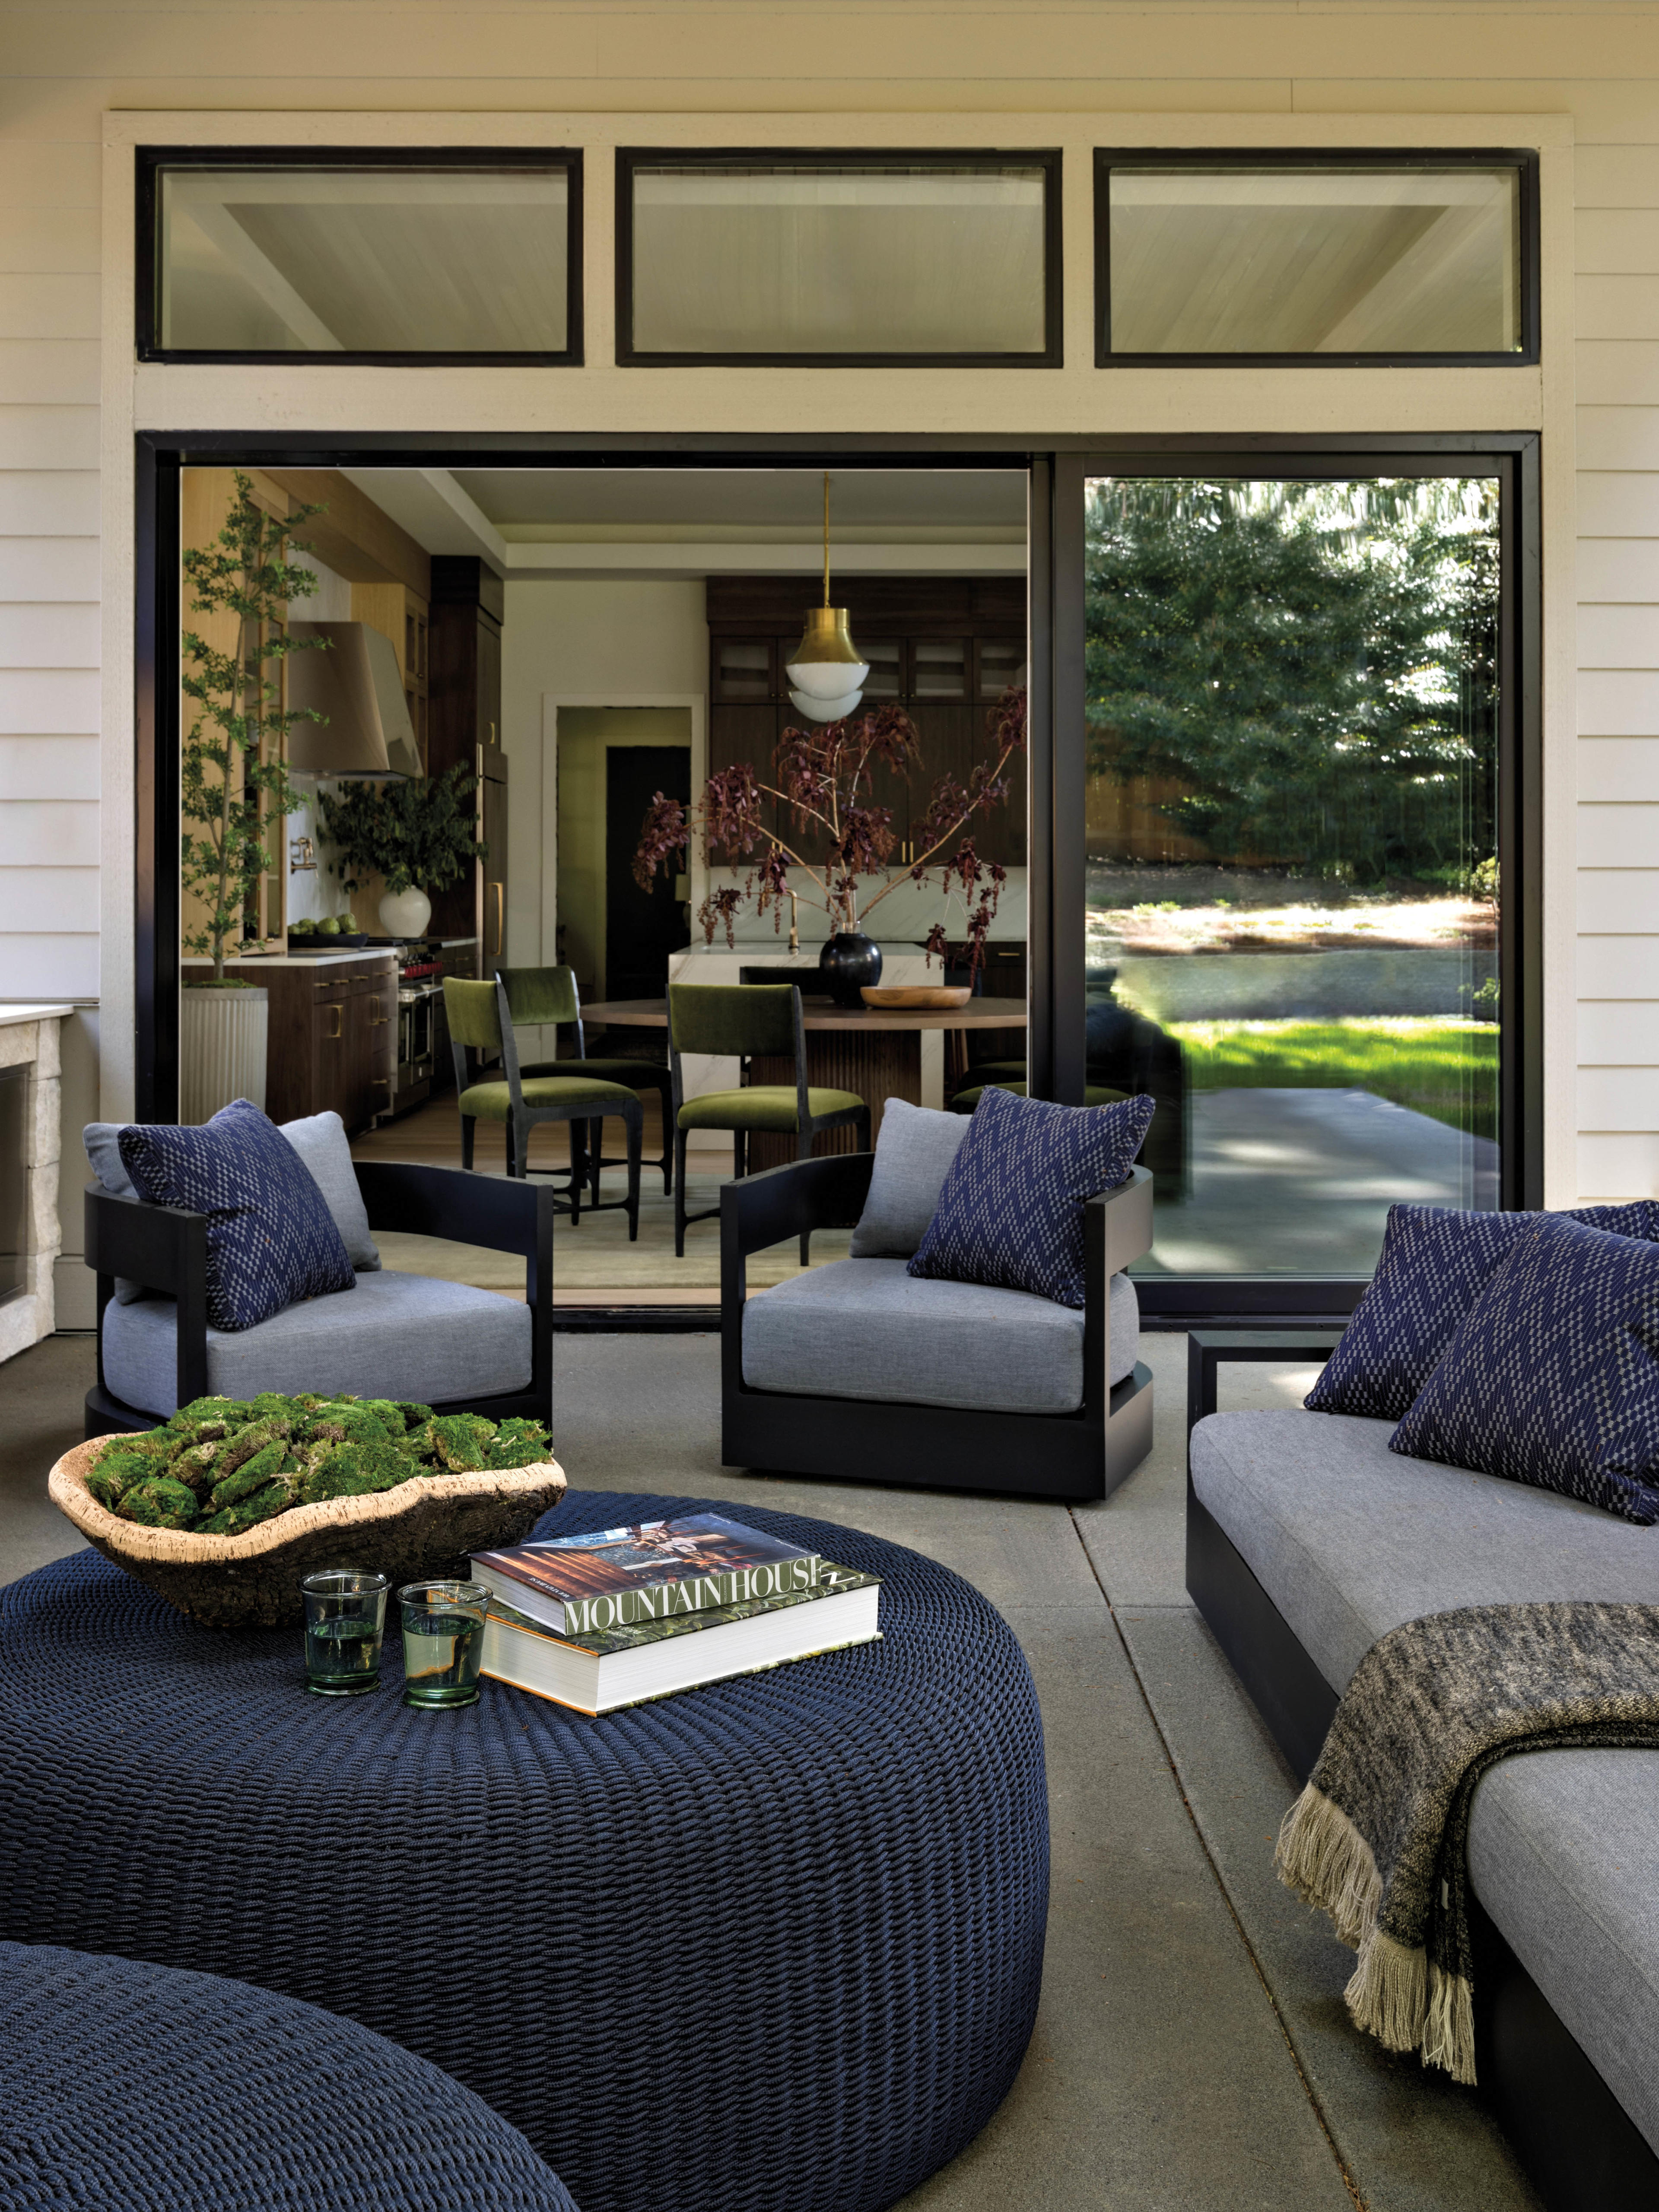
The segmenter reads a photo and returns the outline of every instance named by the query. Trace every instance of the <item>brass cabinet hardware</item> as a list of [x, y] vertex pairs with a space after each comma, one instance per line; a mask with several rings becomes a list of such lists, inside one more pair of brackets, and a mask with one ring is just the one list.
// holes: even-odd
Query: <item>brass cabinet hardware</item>
[[334, 1017], [334, 1026], [326, 1035], [326, 1041], [338, 1040], [343, 1036], [343, 1007], [340, 1002], [335, 1001], [330, 1009]]
[[494, 953], [498, 957], [502, 953], [504, 936], [504, 882], [496, 881], [492, 884], [495, 894], [495, 929], [496, 941]]

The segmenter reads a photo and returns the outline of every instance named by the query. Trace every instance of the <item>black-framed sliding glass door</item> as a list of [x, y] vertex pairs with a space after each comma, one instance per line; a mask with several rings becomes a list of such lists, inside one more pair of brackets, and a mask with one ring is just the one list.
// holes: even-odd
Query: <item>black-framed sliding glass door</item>
[[1374, 1267], [1389, 1205], [1400, 1200], [1483, 1210], [1536, 1201], [1535, 960], [1528, 957], [1537, 907], [1534, 653], [1526, 448], [1422, 453], [1113, 453], [1062, 458], [1055, 473], [1055, 820], [1073, 819], [1070, 912], [1072, 1006], [1056, 1012], [1056, 1091], [1094, 1102], [1146, 1091], [1158, 1102], [1145, 1158], [1157, 1177], [1157, 1240], [1137, 1272], [1146, 1307], [1174, 1314], [1346, 1310]]

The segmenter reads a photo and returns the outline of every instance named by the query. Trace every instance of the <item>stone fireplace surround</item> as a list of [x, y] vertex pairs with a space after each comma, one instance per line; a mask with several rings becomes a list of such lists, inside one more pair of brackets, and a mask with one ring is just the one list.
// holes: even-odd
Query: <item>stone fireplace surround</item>
[[8, 1358], [51, 1334], [55, 1326], [54, 1267], [61, 1242], [58, 1207], [58, 1178], [61, 1146], [61, 1087], [60, 1024], [76, 1011], [66, 1004], [0, 1004], [0, 1071], [24, 1066], [28, 1071], [23, 1139], [27, 1247], [21, 1291], [0, 1303], [0, 1359]]

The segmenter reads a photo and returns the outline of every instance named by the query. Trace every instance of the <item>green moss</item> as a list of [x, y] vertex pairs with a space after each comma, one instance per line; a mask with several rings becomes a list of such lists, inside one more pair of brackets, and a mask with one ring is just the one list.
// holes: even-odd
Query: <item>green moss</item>
[[488, 1448], [487, 1464], [491, 1470], [505, 1470], [541, 1463], [552, 1456], [550, 1433], [543, 1424], [523, 1417], [512, 1417], [501, 1423]]
[[120, 1517], [140, 1525], [166, 1528], [184, 1528], [194, 1520], [198, 1501], [187, 1486], [166, 1474], [151, 1474], [126, 1491], [117, 1509]]
[[[289, 1439], [291, 1424], [283, 1420], [269, 1419], [252, 1422], [225, 1442], [216, 1464], [221, 1481], [273, 1444], [285, 1448]], [[280, 1461], [281, 1450], [271, 1464], [272, 1471]]]
[[[129, 1487], [160, 1470], [153, 1460], [125, 1448], [125, 1442], [112, 1447], [108, 1446], [100, 1453], [92, 1473], [88, 1475], [88, 1486], [100, 1502], [109, 1504], [118, 1499]], [[101, 1486], [94, 1486], [94, 1474]], [[106, 1491], [112, 1492], [112, 1498], [105, 1496]]]
[[193, 1533], [234, 1536], [284, 1510], [293, 1502], [288, 1485], [276, 1481], [218, 1510]]
[[341, 1444], [326, 1453], [311, 1468], [301, 1485], [300, 1503], [311, 1504], [335, 1498], [374, 1494], [395, 1487], [419, 1472], [403, 1453], [398, 1453], [385, 1440], [376, 1443]]
[[207, 1420], [217, 1420], [230, 1423], [247, 1420], [251, 1410], [246, 1402], [234, 1400], [221, 1393], [201, 1397], [178, 1409], [167, 1425], [174, 1428], [188, 1428]]
[[213, 1487], [210, 1502], [216, 1510], [231, 1505], [264, 1488], [279, 1472], [286, 1450], [286, 1440], [274, 1437], [224, 1475]]
[[387, 1431], [382, 1420], [359, 1403], [335, 1403], [315, 1408], [309, 1415], [306, 1427], [301, 1432], [301, 1440], [307, 1442], [322, 1441], [374, 1444], [387, 1441]]
[[412, 1431], [423, 1426], [433, 1419], [433, 1408], [429, 1406], [414, 1401], [398, 1401], [398, 1411], [403, 1417], [406, 1431]]
[[379, 1422], [386, 1436], [394, 1442], [402, 1442], [406, 1431], [406, 1425], [401, 1407], [392, 1401], [373, 1399], [362, 1401], [362, 1410], [373, 1414]]
[[483, 1471], [488, 1464], [488, 1452], [495, 1434], [494, 1425], [480, 1415], [461, 1413], [434, 1417], [414, 1439], [421, 1458], [434, 1462], [441, 1471], [463, 1473]]

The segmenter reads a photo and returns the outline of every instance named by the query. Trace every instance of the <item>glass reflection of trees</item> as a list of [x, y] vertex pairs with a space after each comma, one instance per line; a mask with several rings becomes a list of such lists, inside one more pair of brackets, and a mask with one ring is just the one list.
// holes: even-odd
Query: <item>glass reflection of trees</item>
[[1156, 810], [1178, 834], [1179, 856], [1273, 867], [1363, 887], [1401, 881], [1466, 890], [1473, 867], [1491, 854], [1495, 793], [1498, 560], [1498, 485], [1482, 479], [1267, 482], [1110, 478], [1091, 482], [1086, 519], [1087, 700], [1092, 773], [1119, 781], [1148, 778], [1160, 792]]

